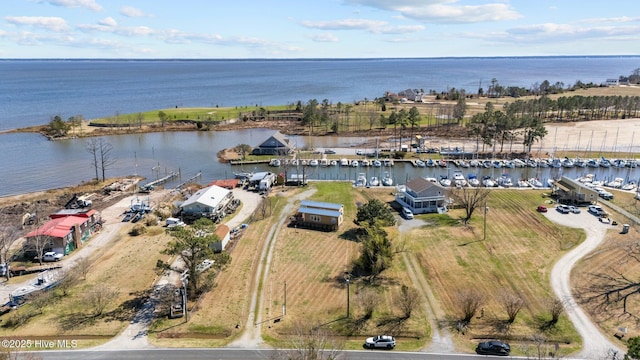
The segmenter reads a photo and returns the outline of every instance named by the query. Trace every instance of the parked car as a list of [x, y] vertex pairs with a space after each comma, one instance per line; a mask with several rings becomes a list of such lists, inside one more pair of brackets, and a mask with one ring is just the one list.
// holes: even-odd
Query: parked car
[[336, 151], [331, 149], [325, 149], [324, 152], [324, 154], [336, 154]]
[[543, 213], [547, 212], [548, 210], [546, 206], [541, 205], [537, 207], [537, 211]]
[[45, 262], [51, 262], [60, 261], [63, 257], [64, 255], [60, 253], [52, 252], [47, 252], [43, 254], [42, 260]]
[[581, 211], [578, 207], [574, 206], [568, 206], [570, 212], [575, 214], [579, 214]]
[[492, 341], [482, 342], [477, 345], [476, 349], [476, 353], [482, 355], [487, 355], [508, 356], [510, 353], [510, 348], [509, 344], [500, 341], [494, 340]]
[[600, 197], [606, 200], [610, 200], [614, 198], [614, 195], [612, 193], [608, 192], [605, 191], [605, 192], [598, 193]]
[[10, 271], [10, 268], [8, 264], [6, 263], [0, 263], [0, 276], [6, 276], [8, 271]]
[[564, 214], [568, 214], [570, 211], [569, 207], [567, 205], [559, 204], [561, 205], [557, 205], [556, 208], [557, 211]]
[[356, 155], [364, 155], [364, 151], [359, 149], [360, 150], [356, 150]]
[[364, 345], [365, 347], [370, 349], [374, 348], [393, 349], [396, 344], [395, 338], [391, 336], [387, 335], [377, 335], [379, 336], [371, 337], [367, 338]]
[[600, 206], [596, 205], [591, 205], [588, 207], [588, 211], [593, 214], [597, 216], [602, 216], [606, 214], [606, 213]]
[[413, 213], [409, 208], [405, 207], [403, 207], [402, 210], [402, 214], [406, 219], [410, 219], [409, 220], [414, 218], [414, 214]]

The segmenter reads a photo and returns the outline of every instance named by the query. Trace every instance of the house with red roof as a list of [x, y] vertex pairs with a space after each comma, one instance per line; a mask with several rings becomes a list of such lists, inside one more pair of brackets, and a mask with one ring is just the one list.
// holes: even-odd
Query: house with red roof
[[34, 242], [37, 241], [42, 244], [44, 239], [45, 246], [44, 247], [45, 251], [52, 251], [67, 255], [72, 251], [82, 246], [99, 225], [99, 217], [95, 210], [91, 210], [82, 212], [69, 212], [64, 210], [51, 215], [51, 219], [41, 226], [26, 235], [26, 249], [34, 248]]

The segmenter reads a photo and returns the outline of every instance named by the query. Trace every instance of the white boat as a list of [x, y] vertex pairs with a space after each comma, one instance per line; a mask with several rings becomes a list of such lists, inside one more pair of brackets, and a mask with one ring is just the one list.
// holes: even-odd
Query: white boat
[[234, 175], [236, 179], [246, 179], [251, 178], [254, 174], [251, 172], [244, 171], [240, 172], [234, 172]]
[[370, 161], [365, 159], [363, 160], [361, 160], [361, 166], [366, 167], [370, 166]]
[[366, 187], [367, 183], [366, 174], [364, 173], [359, 173], [359, 174], [356, 180], [355, 185], [357, 187]]
[[335, 166], [337, 165], [337, 161], [335, 160], [331, 160], [330, 163], [331, 166]]
[[36, 278], [31, 280], [23, 286], [10, 293], [10, 301], [14, 306], [19, 306], [29, 299], [29, 297], [51, 289], [58, 285], [64, 275], [57, 270], [46, 270], [39, 273]]
[[514, 159], [513, 162], [517, 168], [523, 168], [527, 166], [526, 162], [525, 162], [522, 160], [518, 159]]
[[447, 187], [451, 186], [451, 180], [446, 176], [441, 176], [441, 178], [439, 182], [443, 187]]
[[606, 186], [614, 188], [621, 188], [624, 182], [624, 179], [622, 178], [615, 178], [615, 179], [611, 181], [606, 183]]
[[518, 187], [523, 188], [525, 188], [530, 187], [530, 183], [528, 181], [521, 179], [522, 180], [518, 180], [517, 185], [518, 183]]
[[381, 181], [382, 185], [387, 186], [393, 186], [393, 180], [389, 172], [385, 172], [383, 177]]
[[309, 166], [316, 167], [320, 164], [319, 163], [318, 160], [314, 159], [313, 159], [309, 161]]
[[623, 190], [630, 191], [635, 189], [636, 187], [636, 183], [632, 181], [630, 182], [625, 184], [620, 188]]
[[382, 162], [380, 160], [376, 159], [374, 161], [373, 159], [372, 165], [375, 167], [380, 167], [382, 166]]
[[280, 159], [273, 159], [269, 162], [269, 166], [275, 167], [279, 167], [281, 164]]
[[378, 186], [381, 184], [376, 176], [372, 176], [370, 179], [369, 184], [371, 186]]
[[492, 180], [490, 176], [484, 176], [482, 182], [483, 186], [488, 187], [495, 187], [496, 185], [496, 183]]
[[329, 163], [328, 159], [324, 158], [320, 160], [320, 166], [322, 167], [326, 167], [330, 164]]
[[543, 187], [543, 185], [537, 178], [531, 178], [528, 180], [529, 184], [533, 187], [537, 187], [539, 188]]
[[478, 167], [480, 165], [478, 161], [474, 159], [474, 160], [469, 161], [469, 165], [472, 167]]
[[393, 160], [389, 159], [385, 159], [383, 163], [384, 166], [386, 167], [390, 167], [394, 165], [394, 164]]
[[468, 184], [473, 187], [478, 187], [480, 184], [480, 182], [478, 178], [473, 174], [469, 174], [468, 177]]
[[507, 188], [513, 186], [513, 183], [511, 177], [507, 174], [503, 174], [498, 180], [498, 185], [502, 187], [506, 187]]
[[415, 161], [416, 166], [419, 167], [424, 167], [426, 166], [424, 161], [423, 161], [419, 159]]
[[455, 171], [453, 177], [453, 182], [456, 187], [462, 187], [467, 186], [467, 182], [464, 176], [461, 172]]
[[438, 183], [437, 179], [432, 177], [426, 177], [425, 180], [426, 180], [433, 183]]
[[574, 167], [574, 162], [570, 159], [567, 157], [566, 157], [562, 160], [561, 165], [561, 166], [566, 168], [570, 168]]
[[358, 167], [359, 165], [359, 164], [358, 160], [353, 160], [351, 163], [351, 167]]
[[345, 158], [344, 158], [340, 160], [340, 166], [349, 166], [349, 160]]
[[576, 167], [585, 168], [587, 166], [587, 162], [583, 159], [578, 158], [578, 159], [575, 160], [574, 164]]
[[298, 166], [299, 164], [299, 163], [298, 159], [292, 159], [290, 163], [291, 166]]

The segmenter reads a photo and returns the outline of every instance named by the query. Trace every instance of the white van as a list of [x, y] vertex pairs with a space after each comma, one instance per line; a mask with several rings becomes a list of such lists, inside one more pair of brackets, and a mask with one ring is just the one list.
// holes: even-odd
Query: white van
[[171, 217], [166, 219], [166, 225], [169, 229], [170, 228], [178, 226], [186, 226], [186, 225], [181, 219]]
[[414, 217], [414, 216], [411, 210], [407, 207], [403, 207], [402, 210], [402, 215], [407, 219], [413, 219]]

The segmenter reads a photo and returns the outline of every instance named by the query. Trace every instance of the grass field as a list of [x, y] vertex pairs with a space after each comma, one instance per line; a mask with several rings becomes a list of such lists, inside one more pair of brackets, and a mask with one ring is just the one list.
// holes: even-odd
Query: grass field
[[[156, 277], [154, 270], [156, 261], [164, 256], [159, 253], [166, 245], [169, 238], [159, 226], [150, 227], [145, 235], [134, 237], [127, 234], [133, 224], [123, 228], [109, 247], [93, 254], [90, 259], [92, 263], [85, 279], [80, 279], [78, 283], [64, 294], [58, 289], [48, 293], [46, 299], [35, 304], [31, 303], [3, 316], [4, 327], [0, 327], [0, 336], [5, 336], [78, 339], [79, 347], [93, 346], [106, 341], [116, 335], [128, 325], [145, 295], [151, 288]], [[103, 284], [117, 290], [117, 296], [104, 310], [102, 315], [94, 317], [92, 307], [88, 305], [85, 295]], [[26, 324], [16, 327], [6, 327], [7, 322], [11, 322], [13, 318], [19, 318], [32, 316]], [[90, 240], [85, 246], [91, 246]]]

